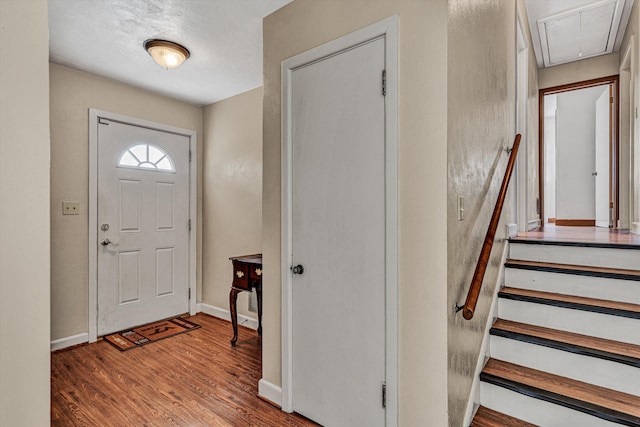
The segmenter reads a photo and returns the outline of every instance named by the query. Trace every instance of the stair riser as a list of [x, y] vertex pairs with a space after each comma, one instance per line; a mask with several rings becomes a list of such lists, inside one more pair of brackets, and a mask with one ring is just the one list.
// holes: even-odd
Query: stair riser
[[518, 301], [500, 298], [498, 306], [498, 314], [500, 318], [545, 327], [608, 339], [640, 345], [640, 321], [636, 319], [578, 310], [527, 302]]
[[636, 281], [625, 280], [566, 274], [561, 274], [549, 272], [511, 268], [505, 268], [505, 283], [511, 287], [579, 296], [624, 302], [640, 304], [640, 282]]
[[573, 353], [538, 345], [497, 336], [491, 336], [490, 345], [490, 353], [493, 358], [536, 369], [585, 382], [632, 394], [640, 395], [640, 369], [635, 367], [615, 362]]
[[560, 264], [566, 264], [614, 268], [640, 270], [640, 250], [608, 248], [581, 247], [575, 246], [563, 246], [511, 243], [509, 249], [509, 258], [514, 259], [544, 262], [550, 262]]
[[482, 405], [489, 408], [540, 426], [549, 427], [620, 427], [620, 425], [568, 408], [524, 395], [493, 384], [481, 382]]

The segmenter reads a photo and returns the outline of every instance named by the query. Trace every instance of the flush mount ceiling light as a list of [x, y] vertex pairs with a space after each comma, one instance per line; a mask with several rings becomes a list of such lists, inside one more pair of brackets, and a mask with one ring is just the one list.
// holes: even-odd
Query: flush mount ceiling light
[[181, 65], [184, 61], [190, 57], [190, 52], [183, 46], [173, 42], [155, 39], [149, 39], [144, 42], [143, 46], [147, 51], [159, 65], [167, 69], [172, 68], [176, 68]]

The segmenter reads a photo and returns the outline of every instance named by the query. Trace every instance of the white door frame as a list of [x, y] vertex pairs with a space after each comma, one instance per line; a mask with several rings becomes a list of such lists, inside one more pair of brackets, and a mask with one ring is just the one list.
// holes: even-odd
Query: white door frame
[[516, 132], [521, 134], [521, 141], [516, 160], [516, 215], [519, 232], [526, 232], [540, 225], [536, 219], [530, 221], [528, 217], [529, 200], [528, 181], [529, 168], [528, 161], [528, 50], [527, 39], [525, 36], [524, 27], [521, 21], [519, 14], [517, 18], [516, 51]]
[[189, 218], [191, 225], [189, 233], [189, 288], [190, 292], [189, 309], [190, 316], [196, 314], [196, 263], [197, 209], [197, 135], [196, 131], [176, 127], [95, 109], [89, 109], [89, 225], [88, 248], [89, 269], [88, 286], [88, 318], [89, 342], [97, 341], [98, 304], [98, 205], [98, 126], [100, 118], [122, 123], [185, 136], [189, 138], [190, 161], [189, 184], [190, 191], [189, 200]]
[[[637, 106], [639, 97], [636, 65], [635, 38], [632, 34], [629, 41], [628, 46], [622, 58], [619, 72], [620, 94], [619, 98], [621, 114], [619, 121], [622, 121], [623, 108], [627, 108], [629, 127], [627, 135], [620, 135], [620, 192], [620, 228], [629, 228], [632, 233], [640, 235], [640, 184], [636, 178], [640, 165], [640, 161], [637, 157], [640, 152], [640, 142], [638, 126], [638, 115]], [[626, 73], [629, 77], [628, 96], [622, 94], [624, 84], [623, 77]], [[628, 155], [628, 174], [623, 174], [624, 168], [624, 155]], [[628, 139], [628, 146], [626, 151], [621, 143]], [[625, 212], [622, 208], [626, 201], [628, 208]], [[627, 101], [624, 106], [623, 101]]]
[[282, 409], [286, 412], [293, 412], [292, 385], [292, 277], [290, 271], [292, 256], [292, 159], [291, 81], [293, 69], [338, 53], [373, 39], [385, 36], [386, 95], [385, 100], [385, 144], [386, 274], [386, 311], [385, 315], [386, 327], [386, 418], [386, 426], [396, 426], [398, 421], [398, 236], [398, 191], [397, 187], [398, 163], [397, 145], [398, 119], [398, 16], [393, 16], [286, 60], [282, 64], [282, 200], [281, 227], [282, 321]]

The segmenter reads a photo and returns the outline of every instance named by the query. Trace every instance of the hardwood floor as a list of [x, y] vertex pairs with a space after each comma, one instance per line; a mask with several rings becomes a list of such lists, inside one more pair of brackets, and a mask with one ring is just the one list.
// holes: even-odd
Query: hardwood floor
[[199, 324], [202, 328], [122, 353], [106, 342], [102, 341], [53, 353], [51, 375], [52, 390], [51, 413], [52, 426], [218, 426], [222, 427], [253, 426], [317, 426], [313, 422], [297, 414], [287, 414], [257, 397], [257, 385], [261, 375], [261, 350], [260, 339], [254, 331], [240, 327], [237, 347], [231, 348], [229, 341], [232, 335], [231, 323], [199, 313], [189, 319]]
[[597, 243], [626, 245], [633, 246], [640, 246], [640, 235], [636, 235], [626, 231], [616, 230], [600, 227], [585, 227], [557, 226], [553, 224], [545, 224], [544, 228], [541, 228], [527, 232], [520, 232], [514, 240], [532, 240], [553, 241]]

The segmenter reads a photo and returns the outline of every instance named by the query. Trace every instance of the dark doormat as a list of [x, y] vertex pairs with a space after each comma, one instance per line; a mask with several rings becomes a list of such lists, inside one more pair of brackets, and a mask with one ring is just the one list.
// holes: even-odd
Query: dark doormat
[[135, 348], [166, 338], [196, 329], [202, 326], [177, 316], [177, 318], [156, 322], [146, 325], [104, 336], [103, 339], [122, 351], [124, 351]]

